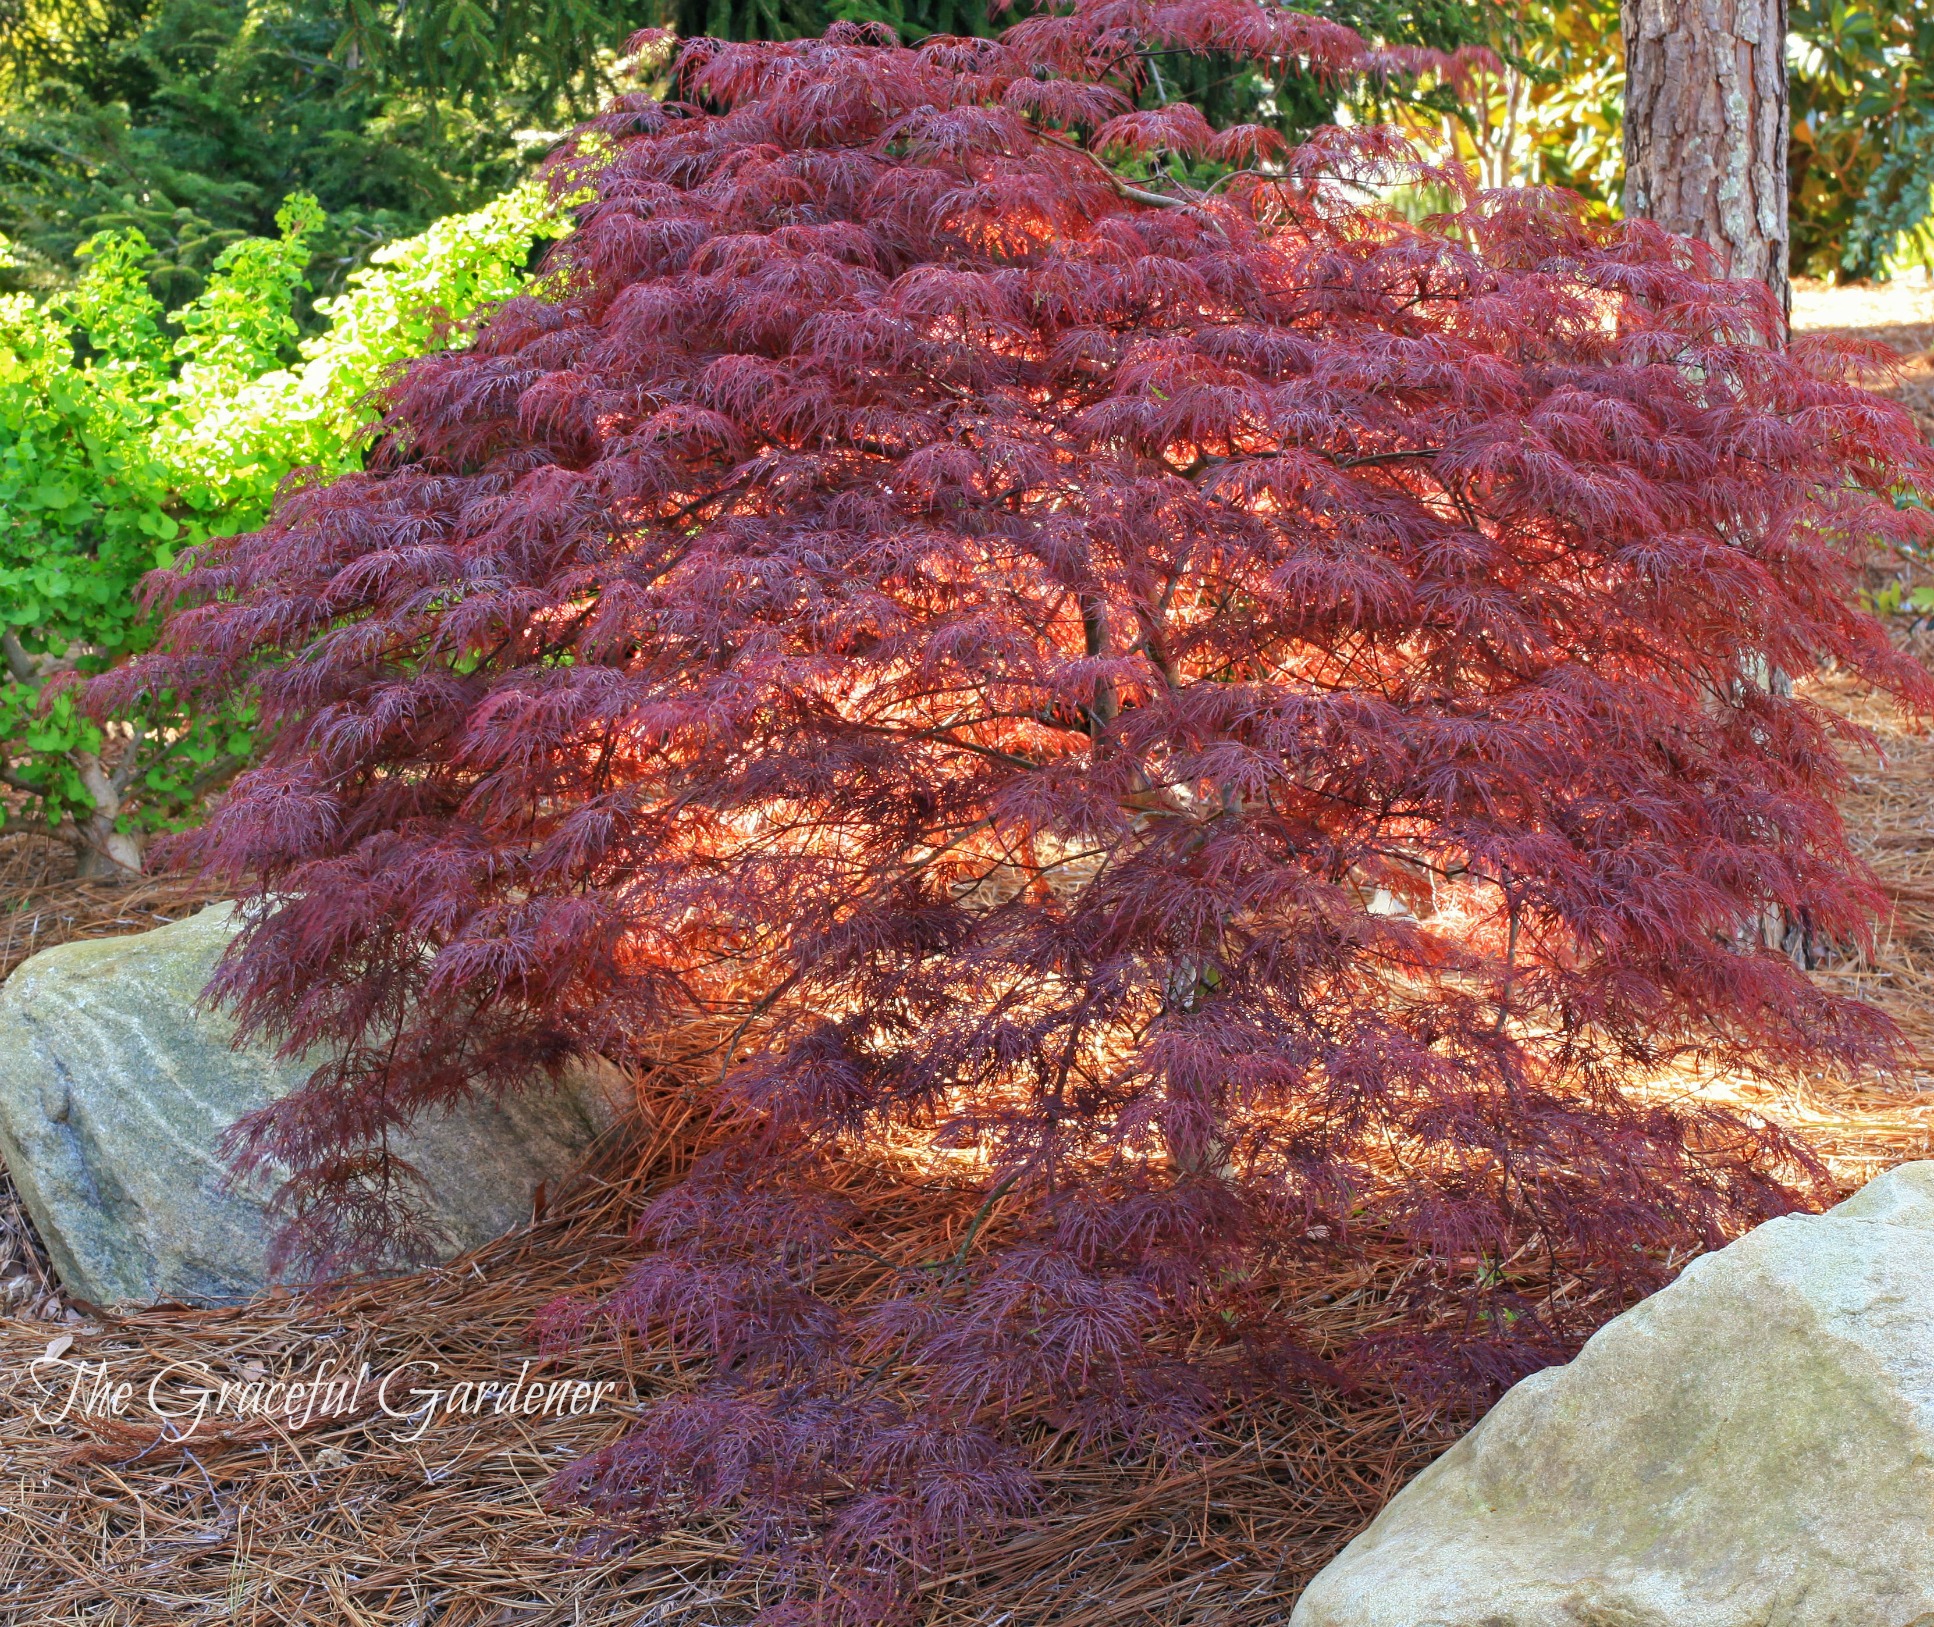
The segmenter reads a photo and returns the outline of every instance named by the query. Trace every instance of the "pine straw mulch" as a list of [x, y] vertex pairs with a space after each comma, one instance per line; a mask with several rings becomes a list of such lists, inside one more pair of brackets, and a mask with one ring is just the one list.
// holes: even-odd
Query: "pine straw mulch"
[[[1645, 1082], [1646, 1093], [1664, 1098], [1687, 1093], [1757, 1111], [1798, 1134], [1822, 1155], [1843, 1194], [1901, 1162], [1934, 1156], [1934, 732], [1903, 721], [1893, 703], [1843, 674], [1811, 679], [1800, 688], [1873, 733], [1885, 756], [1849, 752], [1849, 786], [1840, 802], [1853, 849], [1874, 868], [1890, 906], [1871, 956], [1844, 949], [1812, 972], [1817, 982], [1876, 1007], [1891, 1017], [1911, 1048], [1907, 1066], [1893, 1078], [1793, 1072], [1777, 1083], [1708, 1076]], [[1899, 642], [1934, 666], [1934, 618], [1911, 619], [1898, 617]], [[1934, 582], [1934, 567], [1909, 569], [1909, 586]]]
[[[422, 1433], [374, 1410], [293, 1429], [253, 1420], [170, 1441], [139, 1402], [144, 1385], [171, 1362], [199, 1363], [216, 1378], [315, 1373], [324, 1355], [380, 1375], [413, 1360], [441, 1363], [440, 1379], [418, 1367], [407, 1384], [514, 1378], [527, 1357], [530, 1319], [554, 1294], [607, 1287], [621, 1270], [629, 1221], [644, 1190], [678, 1176], [703, 1138], [688, 1077], [670, 1066], [639, 1080], [639, 1139], [523, 1231], [411, 1279], [349, 1289], [320, 1304], [285, 1295], [222, 1311], [167, 1308], [66, 1322], [0, 1321], [0, 1620], [9, 1623], [354, 1623], [385, 1627], [743, 1622], [758, 1593], [726, 1577], [733, 1541], [723, 1526], [678, 1529], [617, 1557], [587, 1548], [588, 1520], [540, 1501], [551, 1472], [617, 1433], [636, 1405], [583, 1418], [454, 1417]], [[1449, 1425], [1409, 1422], [1393, 1404], [1310, 1389], [1287, 1392], [1190, 1460], [1131, 1469], [1070, 1453], [1049, 1466], [1042, 1512], [929, 1588], [933, 1627], [1053, 1622], [1059, 1627], [1232, 1625], [1280, 1619], [1306, 1579], [1456, 1432]], [[953, 1245], [978, 1195], [879, 1166], [855, 1171], [852, 1189], [907, 1264]], [[40, 1422], [23, 1369], [50, 1347], [136, 1385], [130, 1417]], [[535, 1363], [531, 1378], [615, 1379], [619, 1397], [643, 1399], [682, 1382], [669, 1353], [615, 1338]], [[1357, 1337], [1381, 1327], [1397, 1260], [1305, 1287], [1337, 1338]]]
[[0, 834], [0, 980], [34, 952], [62, 943], [150, 930], [192, 913], [220, 895], [216, 890], [181, 876], [147, 877], [132, 885], [72, 880], [72, 853], [59, 844], [31, 833]]

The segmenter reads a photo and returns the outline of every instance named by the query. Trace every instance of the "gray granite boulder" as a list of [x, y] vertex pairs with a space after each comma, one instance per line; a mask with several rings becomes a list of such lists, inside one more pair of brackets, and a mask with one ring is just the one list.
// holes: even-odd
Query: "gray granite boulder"
[[[231, 1049], [232, 1022], [199, 1006], [200, 994], [236, 927], [231, 905], [218, 905], [163, 928], [138, 935], [63, 945], [31, 957], [0, 986], [0, 1152], [67, 1291], [92, 1303], [233, 1302], [267, 1286], [265, 1202], [274, 1180], [228, 1191], [216, 1141], [235, 1119], [301, 1083], [313, 1064], [277, 1061], [268, 1047]], [[618, 1118], [626, 1091], [617, 1069], [578, 1069], [562, 1083], [503, 1102], [479, 1102], [422, 1122], [397, 1147], [429, 1182], [432, 1223], [455, 1254], [527, 1221], [539, 1182], [558, 1184]]]
[[1934, 1162], [1898, 1167], [1825, 1215], [1783, 1217], [1692, 1263], [1673, 1284], [1602, 1328], [1571, 1363], [1523, 1380], [1466, 1436], [1407, 1486], [1304, 1592], [1291, 1627], [1934, 1627]]

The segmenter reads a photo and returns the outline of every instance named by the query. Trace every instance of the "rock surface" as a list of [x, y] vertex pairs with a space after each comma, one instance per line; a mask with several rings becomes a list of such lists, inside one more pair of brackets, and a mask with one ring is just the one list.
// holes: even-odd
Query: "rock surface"
[[1513, 1388], [1476, 1428], [1421, 1474], [1312, 1582], [1291, 1616], [1292, 1627], [1934, 1627], [1934, 1162], [1898, 1167], [1825, 1215], [1782, 1217], [1690, 1265], [1673, 1284], [1600, 1330], [1570, 1364], [1534, 1375]]
[[[240, 1115], [296, 1087], [314, 1064], [278, 1061], [266, 1046], [231, 1050], [232, 1022], [198, 1007], [199, 996], [236, 927], [231, 905], [217, 905], [166, 927], [138, 935], [64, 945], [33, 956], [0, 985], [0, 1152], [67, 1291], [92, 1303], [235, 1302], [268, 1285], [264, 1204], [274, 1179], [226, 1191], [217, 1138]], [[429, 1181], [432, 1222], [455, 1253], [500, 1235], [529, 1217], [535, 1188], [566, 1176], [619, 1114], [623, 1080], [615, 1069], [579, 1070], [561, 1085], [500, 1103], [478, 1102], [419, 1124], [397, 1148]]]

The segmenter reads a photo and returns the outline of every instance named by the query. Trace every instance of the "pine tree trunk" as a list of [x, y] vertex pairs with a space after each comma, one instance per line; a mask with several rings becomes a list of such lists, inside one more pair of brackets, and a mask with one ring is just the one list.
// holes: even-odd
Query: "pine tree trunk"
[[1785, 60], [1788, 0], [1621, 0], [1627, 78], [1624, 127], [1625, 211], [1710, 244], [1728, 275], [1766, 280], [1790, 316], [1787, 148], [1790, 119]]
[[[1790, 111], [1785, 55], [1789, 0], [1620, 0], [1626, 67], [1623, 210], [1708, 244], [1728, 275], [1759, 278], [1771, 287], [1790, 326], [1788, 147]], [[1791, 924], [1778, 906], [1770, 905], [1740, 930], [1740, 939], [1787, 950], [1804, 969], [1814, 963], [1812, 938], [1804, 920]], [[1756, 681], [1790, 695], [1788, 675], [1762, 666]]]

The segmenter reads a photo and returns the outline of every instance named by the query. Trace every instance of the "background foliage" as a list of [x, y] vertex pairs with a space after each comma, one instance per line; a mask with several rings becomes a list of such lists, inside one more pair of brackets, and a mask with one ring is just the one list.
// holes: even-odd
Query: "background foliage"
[[339, 292], [349, 271], [384, 241], [415, 233], [439, 216], [474, 208], [508, 187], [550, 143], [550, 121], [571, 118], [592, 91], [561, 83], [535, 51], [514, 53], [495, 74], [471, 75], [469, 59], [457, 54], [438, 74], [420, 70], [421, 51], [371, 63], [334, 0], [159, 0], [96, 13], [82, 36], [27, 0], [27, 23], [14, 33], [0, 110], [0, 234], [11, 240], [14, 286], [48, 286], [69, 276], [79, 244], [104, 229], [138, 228], [154, 250], [147, 272], [155, 296], [171, 309], [192, 300], [222, 249], [245, 236], [267, 236], [284, 197], [299, 191], [314, 195], [328, 218], [307, 236], [316, 292]]
[[[316, 196], [328, 220], [309, 236], [314, 289], [332, 293], [377, 244], [499, 194], [614, 87], [626, 36], [647, 23], [731, 39], [807, 36], [838, 20], [886, 20], [908, 39], [934, 32], [988, 33], [1006, 19], [993, 0], [381, 0], [12, 0], [0, 34], [0, 238], [0, 285], [48, 287], [72, 279], [79, 244], [101, 230], [137, 226], [155, 251], [146, 266], [155, 295], [170, 309], [193, 299], [220, 249], [243, 236], [270, 234], [281, 199], [299, 190]], [[1793, 10], [1795, 265], [1805, 275], [1883, 276], [1901, 247], [1924, 255], [1934, 170], [1934, 16], [1920, 0], [1796, 0]], [[1353, 109], [1360, 118], [1391, 115], [1454, 146], [1492, 184], [1557, 181], [1607, 203], [1617, 198], [1622, 67], [1615, 0], [1562, 5], [1533, 0], [1306, 0], [1305, 7], [1387, 45], [1492, 46], [1500, 62], [1452, 95], [1444, 86], [1408, 106], [1366, 94]], [[1147, 99], [1191, 98], [1218, 124], [1255, 118], [1295, 135], [1334, 116], [1335, 94], [1293, 73], [1277, 80], [1229, 60], [1177, 56], [1153, 77]]]
[[1622, 173], [1621, 132], [1623, 73], [1618, 0], [1582, 0], [1576, 4], [1517, 0], [1484, 13], [1477, 41], [1493, 47], [1496, 66], [1476, 73], [1456, 109], [1441, 116], [1433, 129], [1409, 113], [1401, 121], [1465, 160], [1487, 186], [1556, 184], [1569, 187], [1600, 204], [1615, 205]]
[[1934, 264], [1934, 231], [1930, 231], [1930, 191], [1934, 186], [1934, 10], [1920, 0], [1874, 0], [1863, 5], [1837, 0], [1793, 0], [1791, 61], [1794, 127], [1791, 164], [1794, 268], [1796, 273], [1820, 277], [1876, 277], [1888, 274], [1890, 257]]
[[[331, 292], [376, 244], [488, 199], [530, 170], [558, 136], [612, 91], [624, 40], [650, 22], [735, 39], [810, 36], [836, 20], [886, 20], [909, 38], [936, 32], [986, 33], [1000, 21], [981, 0], [405, 0], [13, 0], [20, 12], [0, 37], [0, 233], [13, 247], [0, 275], [17, 287], [57, 284], [73, 273], [78, 244], [100, 230], [136, 226], [155, 250], [147, 269], [156, 296], [171, 308], [192, 299], [220, 249], [244, 235], [268, 235], [282, 198], [299, 190], [316, 196], [328, 220], [309, 237], [316, 290]], [[1333, 117], [1334, 95], [1295, 75], [1268, 81], [1253, 66], [1177, 56], [1149, 97], [1196, 96], [1218, 122], [1260, 116], [1293, 134]], [[1311, 8], [1380, 40], [1449, 48], [1481, 41], [1497, 31], [1491, 0], [1325, 0]]]
[[306, 467], [325, 479], [359, 462], [367, 398], [394, 362], [438, 348], [468, 315], [517, 291], [535, 242], [562, 230], [544, 193], [525, 185], [486, 207], [380, 249], [341, 293], [314, 306], [321, 331], [298, 344], [295, 308], [325, 215], [312, 197], [296, 195], [278, 212], [276, 237], [239, 239], [219, 253], [194, 300], [168, 313], [150, 290], [151, 245], [131, 226], [99, 234], [82, 246], [83, 274], [73, 288], [41, 300], [25, 293], [0, 298], [0, 630], [8, 667], [0, 688], [0, 778], [26, 797], [25, 816], [61, 831], [82, 850], [82, 861], [138, 861], [141, 832], [174, 819], [248, 748], [244, 714], [185, 715], [162, 703], [105, 723], [127, 743], [107, 767], [102, 723], [81, 715], [66, 696], [41, 711], [42, 684], [66, 670], [100, 670], [142, 646], [147, 628], [137, 608], [137, 581], [181, 547], [260, 524], [288, 473]]

